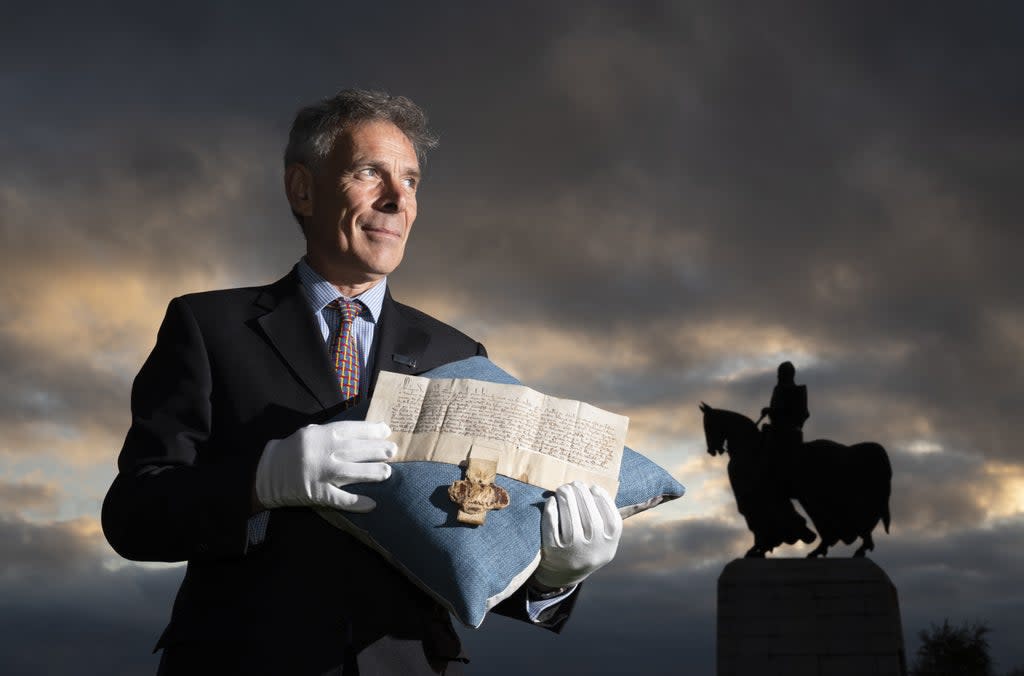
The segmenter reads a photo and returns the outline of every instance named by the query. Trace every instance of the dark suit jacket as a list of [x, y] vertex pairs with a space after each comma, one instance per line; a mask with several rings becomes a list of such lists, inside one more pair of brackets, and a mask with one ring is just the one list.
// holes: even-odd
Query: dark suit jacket
[[[449, 660], [465, 658], [447, 612], [393, 569], [381, 557], [306, 508], [273, 509], [264, 543], [249, 548], [247, 533], [255, 471], [266, 441], [285, 437], [306, 424], [327, 421], [343, 407], [321, 334], [294, 271], [270, 286], [199, 293], [176, 298], [170, 304], [154, 348], [137, 377], [132, 390], [132, 423], [118, 461], [119, 472], [104, 501], [102, 520], [107, 541], [125, 558], [148, 561], [189, 561], [170, 621], [157, 646], [197, 656], [209, 665], [220, 659], [240, 673], [321, 673], [345, 664], [347, 673], [431, 673]], [[380, 369], [412, 374], [485, 352], [483, 346], [454, 329], [386, 295], [376, 332], [371, 387]], [[525, 619], [524, 589], [496, 610]], [[572, 607], [575, 594], [544, 625], [558, 631]], [[182, 672], [196, 668], [194, 661], [181, 667]]]

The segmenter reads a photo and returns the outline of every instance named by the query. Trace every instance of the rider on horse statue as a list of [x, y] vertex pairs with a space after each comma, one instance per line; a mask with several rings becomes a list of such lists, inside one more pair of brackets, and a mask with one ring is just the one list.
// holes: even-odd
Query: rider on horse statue
[[790, 455], [803, 444], [802, 426], [809, 417], [806, 385], [795, 385], [795, 366], [787, 360], [778, 366], [778, 383], [773, 390], [769, 407], [762, 408], [761, 417], [768, 416], [770, 423], [763, 426], [762, 439], [764, 447], [780, 459]]

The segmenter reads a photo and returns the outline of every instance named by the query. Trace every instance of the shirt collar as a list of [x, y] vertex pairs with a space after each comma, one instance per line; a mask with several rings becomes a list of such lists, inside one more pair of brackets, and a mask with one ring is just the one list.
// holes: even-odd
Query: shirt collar
[[327, 304], [340, 297], [350, 300], [357, 298], [364, 304], [371, 314], [374, 324], [378, 321], [386, 292], [387, 284], [386, 277], [382, 278], [377, 284], [357, 296], [350, 298], [344, 297], [333, 284], [325, 280], [310, 267], [304, 256], [297, 264], [297, 271], [301, 284], [311, 308], [314, 313], [320, 313]]

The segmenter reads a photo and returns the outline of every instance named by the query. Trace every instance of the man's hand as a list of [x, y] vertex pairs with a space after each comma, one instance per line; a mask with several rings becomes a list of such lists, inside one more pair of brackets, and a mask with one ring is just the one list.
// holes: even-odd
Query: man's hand
[[368, 512], [377, 505], [371, 498], [340, 490], [346, 485], [363, 482], [379, 482], [391, 477], [391, 467], [384, 462], [395, 455], [398, 447], [386, 439], [391, 432], [387, 423], [370, 423], [362, 421], [343, 421], [320, 425], [305, 426], [283, 440], [271, 440], [266, 445], [256, 472], [255, 497], [264, 508], [287, 506], [324, 506], [354, 512]]
[[622, 527], [622, 520], [613, 500], [605, 490], [598, 486], [587, 486], [578, 481], [559, 487], [546, 503], [542, 520], [542, 539], [541, 562], [532, 579], [538, 584], [550, 588], [560, 588], [575, 585], [612, 560], [617, 549]]

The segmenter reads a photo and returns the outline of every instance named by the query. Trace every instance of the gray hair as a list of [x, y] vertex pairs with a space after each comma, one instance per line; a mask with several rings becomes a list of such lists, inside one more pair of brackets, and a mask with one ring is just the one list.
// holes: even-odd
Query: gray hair
[[354, 126], [365, 121], [386, 121], [393, 124], [406, 135], [412, 144], [421, 168], [425, 165], [427, 152], [437, 146], [438, 138], [427, 128], [427, 119], [423, 110], [409, 99], [403, 96], [395, 96], [383, 91], [345, 89], [330, 97], [300, 109], [297, 113], [291, 128], [284, 156], [285, 167], [300, 162], [315, 174], [332, 151], [338, 135]]

